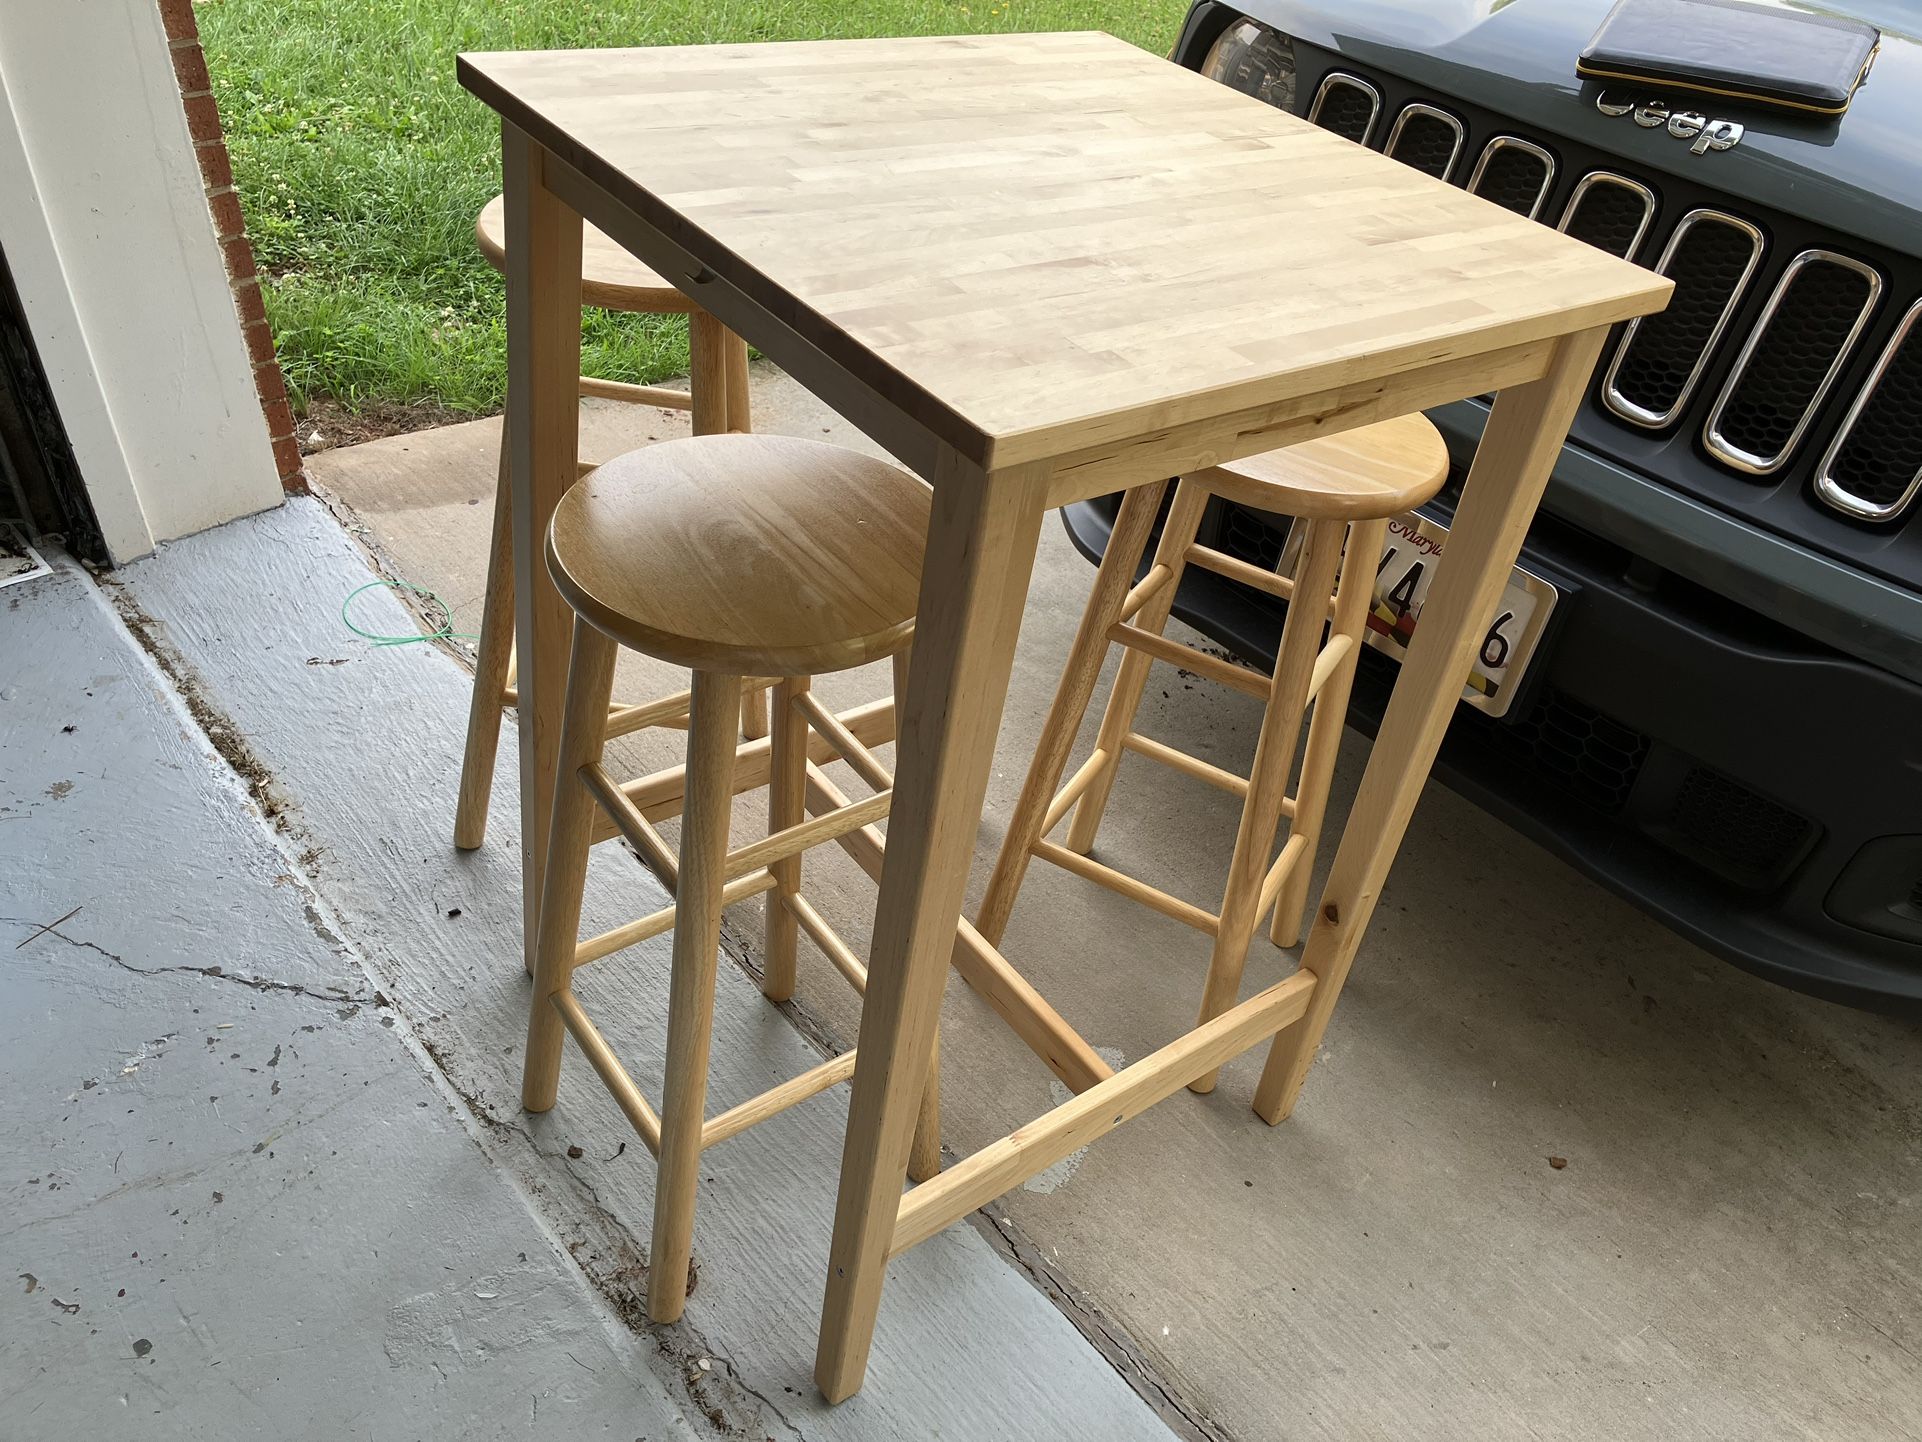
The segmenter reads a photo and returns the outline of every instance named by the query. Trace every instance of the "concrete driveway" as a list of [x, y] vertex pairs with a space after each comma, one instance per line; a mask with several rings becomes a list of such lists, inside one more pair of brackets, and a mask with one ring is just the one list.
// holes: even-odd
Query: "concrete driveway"
[[[1794, 995], [1741, 974], [1669, 933], [1437, 784], [1417, 814], [1301, 1105], [1281, 1128], [1264, 1127], [1248, 1108], [1260, 1052], [1231, 1065], [1212, 1098], [1178, 1097], [1007, 1198], [1016, 1253], [1115, 1357], [1137, 1356], [1185, 1431], [1234, 1438], [1905, 1438], [1922, 1432], [1922, 1028]], [[1203, 939], [1174, 923], [1037, 863], [1007, 939], [1007, 953], [1117, 1063], [1150, 1052], [1192, 1016], [1207, 958]], [[476, 630], [493, 483], [496, 422], [478, 422], [322, 454], [310, 468], [388, 571], [447, 597], [459, 631]], [[1124, 770], [1099, 854], [1203, 905], [1216, 902], [1235, 823], [1230, 798], [1134, 758]], [[970, 893], [977, 899], [1093, 572], [1048, 525]], [[1050, 1078], [957, 980], [943, 1015], [948, 1148], [962, 1155], [1060, 1098]], [[1157, 667], [1140, 728], [1245, 773], [1259, 716], [1249, 699]], [[756, 427], [864, 443], [779, 373], [756, 366]], [[584, 453], [597, 456], [685, 431], [680, 416], [589, 402]], [[858, 1014], [829, 967], [804, 946], [801, 1025], [851, 1046]], [[808, 861], [808, 885], [858, 944], [873, 900], [865, 882], [837, 854]], [[629, 740], [621, 762], [633, 771], [677, 760], [677, 733]], [[759, 946], [758, 902], [730, 912], [728, 948], [751, 968]], [[1349, 733], [1330, 824], [1339, 826], [1367, 747]], [[822, 685], [837, 702], [879, 695], [886, 676], [870, 669]], [[1257, 941], [1248, 988], [1286, 975], [1294, 959]], [[627, 657], [625, 685], [640, 696], [681, 684]], [[446, 780], [458, 757], [424, 757]], [[746, 802], [737, 825], [763, 824]]]

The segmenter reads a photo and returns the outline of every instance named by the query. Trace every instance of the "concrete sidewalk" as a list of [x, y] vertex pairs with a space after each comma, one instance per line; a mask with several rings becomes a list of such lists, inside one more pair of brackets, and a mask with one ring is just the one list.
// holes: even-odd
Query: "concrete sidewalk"
[[[1190, 1432], [1243, 1438], [1917, 1438], [1922, 1421], [1922, 1027], [1836, 1008], [1756, 981], [1701, 953], [1435, 784], [1417, 814], [1299, 1110], [1273, 1131], [1247, 1110], [1259, 1056], [1231, 1065], [1212, 1099], [1175, 1098], [1005, 1201], [1018, 1254]], [[1037, 865], [1015, 915], [1007, 950], [1074, 1023], [1117, 1060], [1145, 1055], [1192, 1016], [1207, 955], [1192, 932], [1072, 878]], [[496, 423], [478, 422], [327, 453], [311, 467], [394, 574], [434, 588], [454, 604], [458, 630], [475, 629], [493, 487]], [[272, 655], [307, 648], [352, 662], [319, 673], [359, 699], [369, 722], [331, 701], [327, 723], [357, 729], [359, 752], [326, 746], [325, 766], [390, 769], [438, 787], [413, 857], [447, 847], [460, 721], [457, 700], [383, 694], [364, 680], [362, 653], [322, 625], [345, 587], [268, 568], [254, 610], [295, 610], [313, 626], [246, 624], [225, 611], [191, 647], [242, 677]], [[1216, 901], [1234, 826], [1233, 800], [1147, 763], [1129, 762], [1102, 838], [1102, 857], [1205, 905]], [[1093, 571], [1047, 526], [974, 870], [977, 898]], [[1050, 1078], [958, 982], [942, 1012], [947, 1141], [963, 1154], [1051, 1104]], [[1140, 728], [1245, 773], [1259, 716], [1249, 699], [1157, 667]], [[756, 364], [756, 427], [867, 444], [787, 378]], [[683, 432], [684, 417], [591, 402], [582, 413], [590, 457]], [[857, 1011], [820, 958], [805, 955], [797, 1023], [843, 1047], [853, 1042]], [[873, 902], [867, 883], [832, 853], [808, 861], [808, 885], [858, 946]], [[758, 912], [751, 903], [731, 911], [727, 946], [749, 968], [758, 954]], [[622, 764], [637, 771], [677, 757], [679, 736], [630, 737]], [[1329, 825], [1339, 827], [1367, 747], [1348, 736]], [[821, 689], [842, 703], [881, 693], [884, 668], [837, 677]], [[1260, 940], [1250, 961], [1250, 989], [1284, 975], [1294, 960]], [[638, 698], [682, 684], [628, 657], [624, 687]], [[483, 863], [512, 855], [512, 811], [500, 803]], [[892, 1286], [876, 1358], [886, 1359], [910, 1282]], [[471, 958], [472, 985], [506, 985], [498, 960]], [[276, 733], [275, 706], [246, 702], [246, 726]], [[399, 710], [402, 728], [377, 745], [365, 725]], [[965, 1367], [981, 1344], [978, 1330], [947, 1362]], [[593, 1114], [596, 1136], [618, 1137], [621, 1123]], [[486, 902], [508, 924], [514, 901], [505, 892]], [[555, 1115], [592, 1103], [577, 1089]]]
[[494, 1156], [492, 1141], [445, 1082], [260, 818], [247, 792], [86, 577], [72, 570], [0, 592], [0, 1078], [8, 1103], [0, 1115], [0, 1246], [8, 1288], [0, 1308], [0, 1438], [23, 1442], [120, 1436], [199, 1438], [669, 1439], [711, 1435], [686, 1421], [686, 1385], [654, 1345], [624, 1328]]

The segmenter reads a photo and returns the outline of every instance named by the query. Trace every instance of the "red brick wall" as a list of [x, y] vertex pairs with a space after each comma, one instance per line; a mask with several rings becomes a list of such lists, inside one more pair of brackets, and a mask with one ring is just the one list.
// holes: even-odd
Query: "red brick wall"
[[237, 312], [252, 363], [255, 386], [266, 422], [280, 479], [287, 492], [304, 493], [308, 489], [295, 436], [295, 427], [263, 302], [254, 257], [233, 180], [229, 156], [190, 0], [158, 0], [213, 223], [222, 249]]

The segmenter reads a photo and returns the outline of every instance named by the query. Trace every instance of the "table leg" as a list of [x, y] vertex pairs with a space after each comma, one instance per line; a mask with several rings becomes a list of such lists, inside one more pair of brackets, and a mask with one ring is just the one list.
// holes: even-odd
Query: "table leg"
[[950, 452], [937, 463], [914, 653], [898, 734], [896, 781], [863, 1010], [815, 1374], [822, 1395], [835, 1403], [858, 1391], [865, 1371], [915, 1125], [935, 1038], [938, 1015], [1043, 515], [1046, 466], [1021, 467], [990, 474]]
[[1276, 1035], [1255, 1095], [1254, 1110], [1273, 1125], [1291, 1112], [1465, 683], [1484, 627], [1509, 574], [1592, 372], [1607, 330], [1599, 329], [1563, 338], [1541, 379], [1501, 391], [1493, 408], [1452, 523], [1448, 545], [1380, 728], [1304, 951], [1302, 967], [1317, 978], [1307, 1011], [1301, 1021]]
[[561, 728], [572, 613], [546, 576], [544, 539], [553, 510], [577, 476], [582, 218], [545, 187], [542, 148], [516, 127], [503, 122], [509, 382], [506, 424], [512, 480], [522, 838], [524, 962], [533, 970], [543, 869]]

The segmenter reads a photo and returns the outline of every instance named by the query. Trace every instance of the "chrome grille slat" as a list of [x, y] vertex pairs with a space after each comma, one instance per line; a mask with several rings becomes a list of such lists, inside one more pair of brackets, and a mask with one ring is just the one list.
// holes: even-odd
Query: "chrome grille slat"
[[[1544, 147], [1516, 136], [1502, 135], [1493, 138], [1484, 146], [1466, 187], [1471, 193], [1482, 195], [1530, 219], [1536, 219], [1553, 186], [1556, 173], [1556, 159]], [[1533, 180], [1530, 194], [1529, 166], [1539, 167], [1539, 180]]]
[[[1907, 311], [1864, 383], [1817, 468], [1814, 492], [1829, 506], [1856, 519], [1877, 522], [1897, 519], [1922, 495], [1922, 299]], [[1878, 494], [1867, 494], [1865, 483], [1877, 483]], [[1902, 470], [1911, 471], [1904, 485]]]
[[[1422, 102], [1410, 102], [1399, 112], [1384, 148], [1386, 154], [1443, 181], [1448, 181], [1465, 143], [1465, 130], [1461, 121], [1449, 112]], [[1438, 139], [1446, 145], [1445, 157], [1435, 146]]]
[[[1678, 281], [1669, 309], [1631, 321], [1618, 345], [1603, 384], [1603, 401], [1614, 414], [1637, 426], [1656, 430], [1672, 423], [1687, 406], [1759, 264], [1765, 246], [1758, 226], [1726, 212], [1699, 207], [1683, 217], [1672, 233], [1655, 270]], [[1741, 249], [1717, 254], [1711, 229], [1728, 231]]]
[[[1381, 94], [1375, 86], [1359, 77], [1337, 71], [1327, 74], [1318, 87], [1306, 117], [1310, 121], [1365, 146], [1372, 137], [1382, 106]], [[1344, 105], [1340, 111], [1330, 109], [1330, 105], [1343, 105], [1343, 94], [1358, 96], [1368, 103], [1367, 115], [1357, 134], [1350, 134], [1352, 105]]]
[[[1621, 258], [1633, 260], [1655, 217], [1657, 201], [1649, 186], [1613, 172], [1597, 170], [1585, 175], [1575, 186], [1557, 228]], [[1629, 230], [1625, 239], [1619, 233], [1625, 223]]]
[[[1746, 474], [1768, 476], [1780, 468], [1797, 446], [1872, 315], [1883, 284], [1875, 268], [1831, 250], [1808, 249], [1791, 259], [1747, 338], [1703, 428], [1704, 446], [1714, 458]], [[1795, 326], [1795, 342], [1806, 343], [1812, 353], [1792, 356], [1770, 346], [1778, 327]], [[1819, 297], [1840, 302], [1811, 315], [1804, 293], [1812, 286], [1839, 282], [1843, 291]], [[1846, 299], [1859, 285], [1861, 298], [1852, 318], [1847, 317]], [[1815, 378], [1809, 368], [1820, 365], [1823, 348], [1831, 350], [1825, 370]], [[1784, 407], [1795, 415], [1791, 423], [1782, 412]]]

